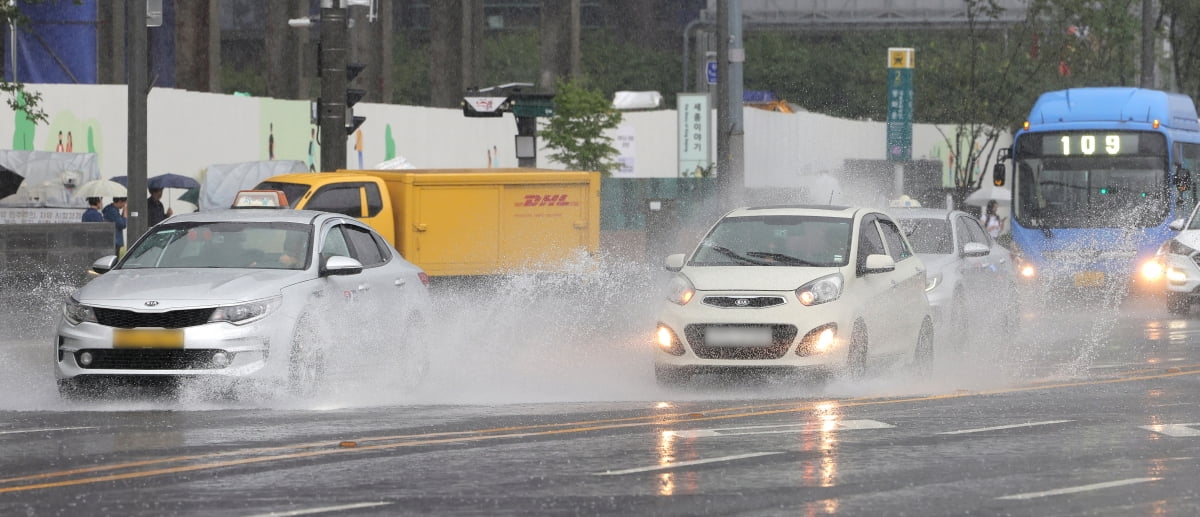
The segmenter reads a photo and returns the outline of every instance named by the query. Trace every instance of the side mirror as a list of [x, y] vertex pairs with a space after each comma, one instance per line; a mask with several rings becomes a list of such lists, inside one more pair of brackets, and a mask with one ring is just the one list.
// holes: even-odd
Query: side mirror
[[361, 273], [363, 269], [363, 265], [357, 260], [350, 257], [340, 256], [333, 256], [327, 260], [320, 270], [320, 276], [353, 275]]
[[1176, 219], [1169, 224], [1169, 229], [1175, 231], [1182, 231], [1186, 222], [1184, 218]]
[[993, 185], [997, 187], [1002, 187], [1005, 183], [1006, 169], [1003, 163], [996, 163], [993, 168]]
[[989, 247], [981, 243], [975, 242], [969, 242], [964, 245], [962, 255], [965, 257], [982, 257], [988, 255], [990, 251]]
[[116, 264], [118, 257], [114, 255], [108, 255], [96, 260], [91, 266], [91, 270], [99, 274], [105, 273], [111, 270]]
[[666, 257], [664, 261], [664, 268], [669, 271], [674, 272], [679, 272], [685, 264], [685, 254], [673, 254]]
[[894, 271], [895, 267], [895, 261], [890, 255], [874, 254], [868, 256], [865, 261], [864, 272], [867, 274], [881, 273]]
[[1183, 192], [1190, 190], [1191, 186], [1190, 170], [1179, 166], [1176, 170], [1174, 177], [1174, 183], [1177, 190]]

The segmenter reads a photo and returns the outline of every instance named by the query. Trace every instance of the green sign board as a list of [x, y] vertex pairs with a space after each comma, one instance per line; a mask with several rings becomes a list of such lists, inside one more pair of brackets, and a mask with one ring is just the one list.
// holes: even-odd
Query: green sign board
[[553, 115], [554, 108], [552, 95], [515, 95], [509, 98], [511, 106], [511, 112], [518, 117], [549, 117]]
[[889, 68], [888, 73], [887, 150], [887, 159], [895, 161], [906, 161], [911, 159], [912, 141], [913, 106], [913, 68]]

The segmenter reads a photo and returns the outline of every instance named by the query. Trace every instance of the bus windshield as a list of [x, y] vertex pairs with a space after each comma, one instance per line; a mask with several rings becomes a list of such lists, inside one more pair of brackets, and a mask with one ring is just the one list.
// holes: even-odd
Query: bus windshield
[[[1016, 220], [1027, 227], [1042, 228], [1118, 228], [1158, 226], [1169, 214], [1168, 174], [1166, 148], [1162, 134], [1144, 133], [1137, 136], [1143, 143], [1137, 151], [1108, 154], [1101, 152], [1090, 154], [1060, 152], [1058, 148], [1058, 137], [1025, 135], [1025, 140], [1047, 142], [1046, 152], [1040, 152], [1039, 145], [1018, 145], [1016, 160], [1017, 172], [1014, 184], [1014, 215]], [[1064, 147], [1069, 137], [1063, 136]]]

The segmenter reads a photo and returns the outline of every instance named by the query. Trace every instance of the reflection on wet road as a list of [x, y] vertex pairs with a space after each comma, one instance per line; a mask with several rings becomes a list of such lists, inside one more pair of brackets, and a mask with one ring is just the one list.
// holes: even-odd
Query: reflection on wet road
[[514, 282], [467, 300], [444, 299], [441, 306], [453, 326], [439, 337], [431, 378], [414, 393], [379, 393], [369, 377], [310, 402], [281, 399], [237, 401], [208, 396], [201, 387], [167, 399], [144, 397], [72, 402], [58, 401], [49, 372], [48, 341], [1, 339], [0, 360], [10, 368], [0, 379], [0, 514], [247, 515], [323, 512], [359, 515], [430, 514], [879, 514], [1156, 515], [1200, 513], [1200, 348], [1200, 319], [1170, 317], [1153, 299], [1085, 310], [1026, 310], [1017, 339], [1002, 343], [983, 334], [957, 351], [939, 352], [934, 377], [920, 380], [905, 371], [883, 371], [863, 383], [836, 378], [819, 385], [804, 379], [709, 380], [682, 392], [659, 390], [650, 369], [650, 299], [637, 290], [653, 278], [624, 271], [598, 283], [614, 292], [580, 289], [540, 300], [533, 293], [555, 292], [539, 281]]

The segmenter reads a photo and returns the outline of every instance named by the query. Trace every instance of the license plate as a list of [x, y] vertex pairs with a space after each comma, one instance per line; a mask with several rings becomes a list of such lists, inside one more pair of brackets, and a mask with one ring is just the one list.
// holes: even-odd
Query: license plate
[[1082, 272], [1074, 275], [1074, 287], [1094, 287], [1103, 286], [1105, 281], [1105, 274], [1102, 272]]
[[705, 334], [705, 344], [709, 346], [717, 346], [734, 347], [738, 346], [749, 347], [770, 346], [772, 337], [771, 329], [767, 327], [707, 327]]
[[113, 329], [113, 348], [183, 348], [183, 329]]

